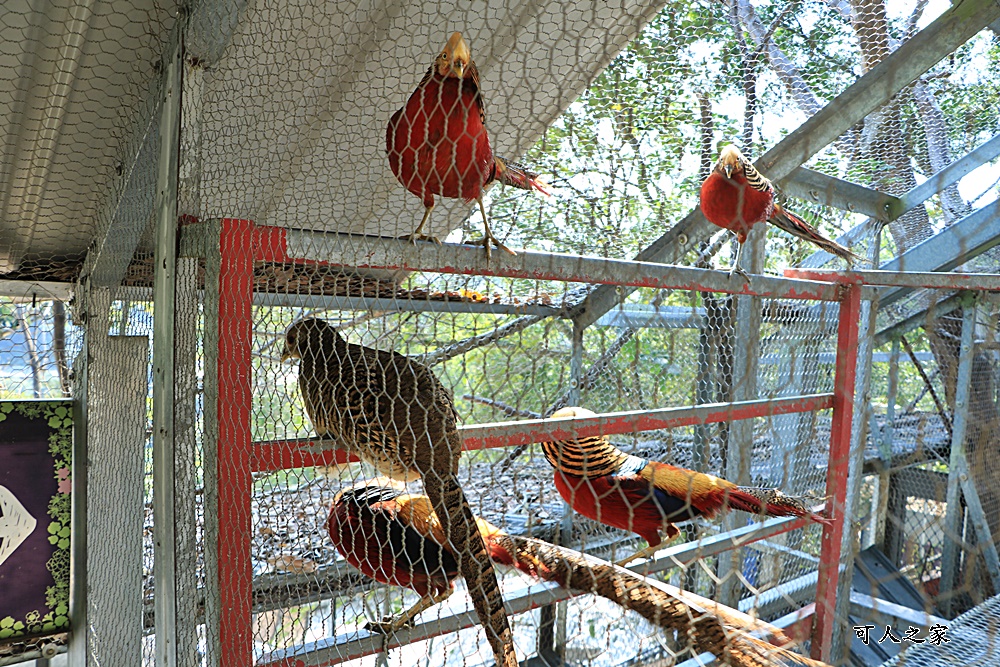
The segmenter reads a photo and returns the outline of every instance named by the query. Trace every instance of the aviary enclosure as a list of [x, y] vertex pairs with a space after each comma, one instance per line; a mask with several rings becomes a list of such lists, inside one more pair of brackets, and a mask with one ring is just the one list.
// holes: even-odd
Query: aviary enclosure
[[[0, 228], [0, 399], [72, 398], [75, 434], [71, 483], [73, 505], [69, 629], [6, 617], [0, 593], [0, 664], [142, 665], [491, 665], [495, 659], [463, 579], [454, 569], [456, 593], [390, 633], [366, 625], [410, 608], [421, 595], [365, 577], [334, 545], [328, 519], [337, 494], [381, 472], [349, 455], [346, 438], [318, 437], [286, 331], [303, 318], [323, 319], [350, 344], [397, 352], [427, 368], [453, 396], [461, 458], [456, 476], [471, 509], [519, 545], [552, 544], [619, 585], [618, 597], [545, 569], [497, 567], [517, 660], [524, 665], [797, 665], [793, 654], [834, 665], [985, 665], [997, 662], [1000, 504], [997, 494], [997, 319], [1000, 153], [1000, 7], [993, 1], [601, 2], [381, 3], [107, 2], [6, 4], [0, 11], [7, 74], [0, 78], [5, 127]], [[734, 510], [679, 523], [679, 536], [620, 571], [609, 566], [648, 545], [639, 535], [582, 516], [560, 494], [546, 445], [605, 439], [624, 453], [795, 497], [804, 517]], [[422, 232], [441, 240], [411, 240], [428, 203], [394, 159], [429, 139], [432, 115], [420, 116], [392, 146], [393, 119], [459, 30], [478, 69], [485, 127], [500, 163], [479, 156], [486, 193], [438, 196]], [[741, 251], [746, 277], [728, 272], [738, 250], [734, 236], [704, 219], [699, 193], [726, 144], [735, 144], [784, 195], [777, 201], [859, 257], [851, 265], [791, 235], [756, 224]], [[404, 402], [405, 381], [392, 395], [373, 390], [345, 408], [370, 430], [377, 410]], [[425, 432], [412, 401], [377, 445]], [[430, 544], [431, 526], [405, 572], [412, 578], [455, 543]], [[455, 178], [464, 179], [469, 133], [453, 136]], [[361, 527], [369, 551], [399, 562], [392, 539], [370, 539]], [[483, 212], [506, 251], [471, 244], [484, 227]], [[405, 487], [414, 496], [428, 489], [425, 474]], [[573, 405], [594, 416], [561, 417]], [[694, 482], [681, 501], [697, 506]]]

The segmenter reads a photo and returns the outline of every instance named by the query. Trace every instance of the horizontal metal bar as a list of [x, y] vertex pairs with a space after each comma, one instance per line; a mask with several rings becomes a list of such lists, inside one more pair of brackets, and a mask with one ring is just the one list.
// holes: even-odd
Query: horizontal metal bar
[[[788, 362], [788, 355], [769, 354], [760, 358], [760, 364], [765, 365], [776, 365]], [[818, 352], [809, 357], [819, 363], [831, 364], [836, 362], [837, 352]], [[890, 354], [886, 352], [873, 353], [871, 361], [875, 363], [887, 363], [890, 359]], [[930, 352], [923, 351], [915, 353], [919, 361], [932, 361], [934, 358]], [[908, 358], [901, 360], [905, 363], [911, 363]]]
[[865, 620], [879, 620], [878, 625], [895, 625], [895, 620], [902, 620], [908, 624], [924, 628], [937, 624], [948, 625], [950, 621], [926, 612], [913, 609], [852, 590], [850, 594], [852, 613], [856, 612]]
[[[751, 610], [756, 610], [761, 615], [768, 615], [771, 607], [778, 606], [785, 608], [793, 603], [797, 604], [807, 600], [815, 600], [815, 594], [818, 578], [818, 570], [813, 570], [795, 578], [768, 589], [756, 595], [739, 600], [738, 609], [748, 614]], [[765, 550], [766, 541], [762, 541], [761, 551]]]
[[34, 648], [15, 655], [5, 656], [0, 656], [0, 667], [19, 664], [23, 665], [29, 660], [48, 660], [60, 654], [67, 653], [68, 648], [65, 644], [52, 644], [47, 646], [45, 652], [40, 648]]
[[[358, 630], [283, 650], [266, 653], [256, 667], [316, 667], [344, 662], [478, 625], [478, 619], [473, 611], [442, 615], [434, 620], [401, 630], [389, 636]], [[800, 517], [780, 517], [757, 523], [695, 542], [660, 551], [655, 559], [634, 562], [628, 569], [646, 576], [682, 565], [730, 549], [803, 527], [808, 520]], [[564, 589], [553, 583], [539, 583], [528, 586], [505, 600], [505, 607], [509, 615], [521, 613], [590, 593]]]
[[945, 167], [912, 189], [890, 205], [890, 219], [894, 220], [921, 204], [935, 194], [943, 191], [979, 167], [1000, 155], [1000, 133], [975, 149]]
[[803, 642], [809, 639], [812, 633], [813, 619], [815, 615], [816, 604], [813, 602], [799, 609], [789, 613], [772, 621], [772, 624], [784, 630], [786, 634], [794, 641], [799, 642]]
[[[386, 298], [335, 296], [294, 293], [253, 292], [253, 305], [258, 306], [307, 308], [313, 310], [345, 310], [395, 312], [438, 312], [472, 314], [560, 316], [566, 313], [564, 308], [536, 303], [521, 304], [476, 302], [460, 300], [451, 301], [413, 298]], [[122, 286], [116, 293], [117, 298], [138, 301], [152, 301], [152, 288], [136, 286]], [[197, 290], [199, 300], [203, 298], [204, 290]]]
[[855, 213], [863, 214], [886, 222], [890, 221], [889, 212], [890, 206], [896, 203], [896, 197], [858, 184], [803, 167], [798, 167], [779, 183], [782, 193], [801, 199]]
[[667, 289], [705, 291], [771, 297], [833, 301], [839, 298], [839, 291], [822, 283], [754, 275], [749, 283], [738, 275], [730, 276], [727, 272], [644, 262], [521, 250], [514, 256], [497, 251], [488, 262], [481, 246], [407, 241], [393, 238], [257, 227], [257, 260], [288, 262], [315, 261], [330, 265], [381, 271], [425, 271], [445, 273]]
[[[741, 402], [665, 408], [655, 410], [608, 413], [591, 417], [535, 419], [459, 426], [466, 450], [476, 450], [604, 435], [631, 433], [802, 412], [810, 412], [831, 408], [833, 401], [833, 393], [816, 394]], [[251, 469], [256, 472], [320, 465], [342, 464], [356, 459], [336, 447], [336, 441], [320, 439], [292, 439], [254, 443], [251, 455]]]
[[[881, 270], [891, 272], [947, 272], [1000, 244], [1000, 201], [995, 201], [977, 210], [920, 243], [903, 254], [886, 263]], [[912, 287], [887, 287], [878, 289], [880, 309], [895, 302], [912, 292]], [[854, 272], [826, 272], [825, 276], [849, 276]], [[818, 276], [822, 273], [798, 269], [790, 269], [789, 272], [804, 271], [805, 274]]]
[[558, 316], [566, 311], [562, 308], [533, 302], [523, 304], [479, 302], [460, 300], [450, 300], [407, 298], [380, 298], [316, 295], [310, 294], [254, 292], [253, 305], [264, 306], [299, 307], [317, 310], [349, 310], [391, 312], [436, 312], [482, 314]]
[[[402, 629], [390, 635], [373, 633], [360, 629], [290, 648], [266, 653], [257, 663], [257, 667], [316, 667], [346, 662], [431, 638], [460, 631], [478, 625], [478, 619], [473, 611], [461, 613], [446, 614], [437, 619]], [[506, 610], [509, 615], [524, 613], [543, 606], [572, 598], [582, 594], [566, 590], [553, 583], [538, 583], [530, 586], [504, 601]]]
[[841, 271], [818, 269], [809, 269], [787, 268], [784, 273], [787, 277], [815, 280], [827, 280], [859, 278], [867, 285], [880, 286], [895, 286], [913, 288], [944, 289], [976, 291], [1000, 291], [1000, 274], [969, 274], [963, 273], [874, 270]]
[[[977, 210], [882, 266], [883, 271], [949, 271], [1000, 244], [1000, 201], [995, 201]], [[893, 303], [912, 291], [908, 288], [897, 287], [879, 291], [880, 309]]]
[[696, 328], [702, 325], [706, 312], [704, 308], [683, 306], [647, 306], [639, 304], [629, 304], [611, 310], [595, 322], [594, 326], [638, 328]]
[[[653, 558], [647, 561], [639, 560], [632, 568], [636, 568], [642, 565], [642, 573], [657, 573], [690, 563], [762, 540], [808, 526], [811, 522], [803, 517], [775, 517], [695, 541], [660, 550]], [[814, 513], [822, 513], [826, 507], [821, 505], [813, 508]]]
[[873, 345], [877, 347], [889, 342], [895, 337], [901, 336], [918, 327], [923, 326], [944, 315], [954, 311], [961, 307], [962, 303], [961, 295], [953, 294], [945, 299], [904, 319], [889, 326], [875, 334]]
[[67, 282], [18, 280], [0, 279], [0, 297], [9, 297], [18, 301], [47, 300], [57, 300], [67, 302], [73, 297], [75, 284]]

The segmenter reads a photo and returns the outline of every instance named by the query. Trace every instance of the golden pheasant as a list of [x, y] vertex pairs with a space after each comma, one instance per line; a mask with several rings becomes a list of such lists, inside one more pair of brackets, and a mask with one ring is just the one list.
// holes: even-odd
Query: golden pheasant
[[397, 353], [378, 350], [346, 342], [328, 323], [315, 319], [305, 319], [292, 324], [286, 332], [282, 360], [300, 358], [298, 383], [307, 412], [317, 434], [335, 440], [341, 447], [374, 465], [381, 473], [403, 481], [422, 477], [424, 488], [444, 526], [460, 571], [466, 580], [475, 608], [500, 667], [517, 667], [512, 638], [497, 580], [468, 503], [456, 476], [463, 443], [458, 431], [452, 395], [429, 368]]
[[516, 254], [494, 237], [489, 224], [482, 198], [486, 186], [495, 180], [521, 189], [541, 191], [547, 195], [546, 186], [536, 174], [493, 153], [485, 125], [486, 121], [485, 105], [479, 82], [479, 74], [467, 44], [459, 32], [454, 32], [403, 107], [391, 117], [386, 130], [386, 148], [391, 169], [401, 184], [423, 201], [425, 208], [420, 224], [408, 239], [433, 238], [422, 234], [435, 204], [435, 195], [478, 202], [486, 233], [481, 242], [489, 259], [491, 243], [511, 254]]
[[[578, 513], [603, 524], [639, 534], [650, 546], [618, 563], [622, 564], [654, 554], [664, 543], [660, 533], [665, 531], [668, 542], [680, 532], [674, 524], [698, 517], [713, 518], [720, 510], [735, 509], [771, 516], [803, 516], [820, 523], [829, 523], [829, 519], [811, 512], [802, 499], [785, 495], [777, 489], [744, 487], [714, 476], [626, 454], [616, 447], [604, 435], [574, 440], [542, 443], [544, 455], [555, 470], [555, 485], [560, 494]], [[596, 414], [581, 407], [568, 407], [555, 412], [552, 417], [592, 417]]]
[[[779, 629], [720, 605], [589, 556], [538, 540], [510, 535], [481, 518], [476, 522], [491, 558], [497, 563], [513, 566], [530, 575], [572, 589], [596, 594], [639, 614], [657, 626], [677, 631], [683, 637], [689, 637], [692, 650], [716, 654], [722, 663], [739, 667], [772, 667], [776, 665], [798, 665], [820, 667], [824, 665], [749, 635], [763, 630], [782, 646], [791, 641]], [[453, 552], [428, 496], [408, 494], [402, 485], [383, 478], [364, 482], [339, 492], [330, 508], [327, 525], [332, 542], [345, 559], [366, 575], [383, 583], [411, 588], [421, 595], [420, 601], [400, 615], [367, 624], [371, 630], [393, 631], [411, 622], [416, 615], [447, 598], [458, 573]]]
[[726, 145], [721, 151], [716, 165], [701, 187], [700, 205], [705, 217], [714, 224], [735, 233], [738, 241], [738, 250], [730, 271], [745, 274], [739, 267], [740, 255], [750, 230], [754, 224], [766, 221], [791, 234], [815, 244], [824, 250], [851, 262], [859, 258], [847, 248], [825, 237], [800, 217], [790, 212], [775, 202], [776, 189], [734, 145]]

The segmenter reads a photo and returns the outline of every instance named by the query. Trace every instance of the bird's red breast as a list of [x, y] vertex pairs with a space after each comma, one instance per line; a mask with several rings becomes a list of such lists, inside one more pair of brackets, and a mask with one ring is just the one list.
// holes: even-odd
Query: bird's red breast
[[410, 588], [422, 596], [442, 593], [451, 586], [450, 581], [459, 575], [454, 556], [406, 522], [406, 515], [392, 499], [360, 508], [336, 501], [330, 511], [327, 526], [332, 541], [345, 560], [367, 576], [382, 583]]
[[492, 150], [481, 112], [483, 106], [473, 64], [467, 71], [465, 77], [443, 76], [433, 67], [403, 107], [393, 115], [387, 127], [386, 146], [391, 169], [401, 184], [424, 201], [425, 206], [433, 205], [433, 195], [471, 200], [481, 196], [484, 186], [491, 178], [494, 165]]
[[[571, 475], [555, 471], [555, 484], [561, 496], [579, 513], [591, 519], [616, 528], [636, 533], [652, 545], [660, 542], [659, 531], [666, 530], [668, 515], [675, 521], [682, 521], [691, 518], [684, 510], [682, 501], [675, 507], [668, 507], [662, 495], [646, 480], [634, 475], [606, 475], [588, 478]], [[685, 516], [670, 516], [679, 509]]]
[[701, 208], [706, 218], [715, 225], [735, 232], [740, 243], [744, 242], [750, 229], [754, 224], [768, 220], [772, 216], [774, 209], [773, 192], [756, 190], [750, 186], [742, 173], [733, 173], [730, 178], [715, 169], [704, 181], [701, 188]]

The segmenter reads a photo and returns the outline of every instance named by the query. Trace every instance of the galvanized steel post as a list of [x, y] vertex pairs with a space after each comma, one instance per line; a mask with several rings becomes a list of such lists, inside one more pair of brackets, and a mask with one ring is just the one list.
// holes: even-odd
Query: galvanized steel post
[[153, 364], [152, 387], [153, 415], [153, 491], [155, 664], [159, 667], [175, 667], [177, 663], [177, 592], [175, 551], [177, 518], [175, 512], [174, 482], [175, 462], [174, 455], [175, 317], [175, 277], [177, 254], [177, 208], [179, 140], [181, 120], [181, 94], [183, 63], [183, 42], [177, 30], [175, 47], [165, 64], [166, 75], [161, 95], [156, 203], [156, 244], [154, 257], [153, 318]]

